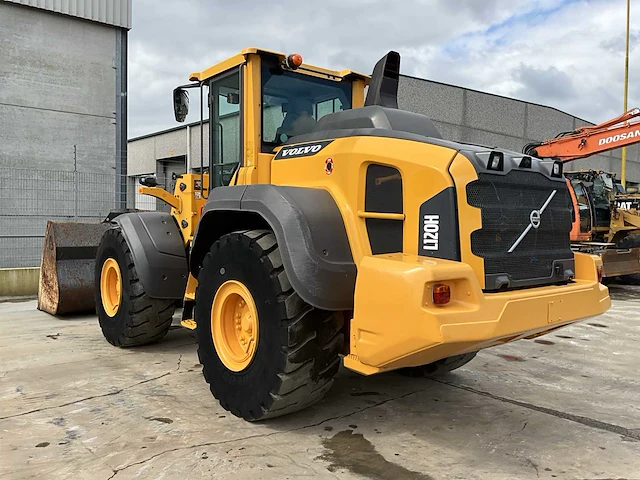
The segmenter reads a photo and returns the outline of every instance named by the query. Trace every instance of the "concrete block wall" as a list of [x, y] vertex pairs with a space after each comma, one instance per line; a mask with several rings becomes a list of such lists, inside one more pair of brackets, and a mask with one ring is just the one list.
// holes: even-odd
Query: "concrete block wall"
[[[452, 140], [508, 149], [520, 152], [525, 144], [535, 142], [554, 137], [562, 131], [569, 131], [590, 123], [554, 108], [412, 77], [401, 76], [399, 86], [399, 107], [410, 111], [425, 114], [432, 119], [444, 138]], [[191, 168], [198, 168], [200, 164], [200, 129], [198, 124], [190, 124], [129, 141], [129, 175], [136, 175], [155, 172], [157, 162], [190, 153], [189, 163]], [[617, 150], [566, 164], [566, 169], [601, 169], [615, 172], [620, 176], [621, 166], [621, 152]], [[632, 182], [640, 182], [640, 146], [628, 147], [627, 179]], [[206, 120], [204, 127], [204, 165], [208, 167], [209, 149], [209, 128]], [[225, 157], [237, 155], [237, 146], [226, 142], [225, 147]], [[237, 120], [231, 116], [222, 120], [225, 132], [232, 132], [232, 122]]]
[[[553, 108], [431, 81], [401, 75], [399, 85], [398, 99], [400, 108], [429, 116], [445, 139], [503, 148], [520, 152], [525, 144], [552, 138], [562, 131], [570, 131], [580, 126], [593, 124]], [[566, 169], [600, 169], [616, 172], [619, 179], [621, 171], [621, 152], [619, 149], [585, 159], [567, 163]], [[635, 183], [640, 182], [640, 146], [627, 147], [627, 180]]]

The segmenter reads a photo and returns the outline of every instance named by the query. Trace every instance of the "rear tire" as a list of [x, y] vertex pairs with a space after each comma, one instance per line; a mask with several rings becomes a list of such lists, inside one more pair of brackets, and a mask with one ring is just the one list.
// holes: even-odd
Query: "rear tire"
[[[285, 272], [274, 234], [267, 230], [252, 230], [227, 234], [214, 243], [204, 260], [198, 279], [195, 311], [197, 326], [198, 353], [205, 379], [223, 408], [248, 421], [253, 421], [285, 415], [302, 409], [320, 400], [330, 388], [339, 366], [344, 337], [342, 330], [344, 320], [341, 314], [317, 309], [304, 302], [294, 291]], [[211, 325], [215, 322], [217, 332], [223, 316], [216, 314], [212, 320], [212, 310], [219, 300], [218, 292], [223, 295], [229, 284], [240, 285], [248, 291], [257, 312], [257, 342], [250, 360], [233, 369], [224, 351], [219, 354], [216, 345], [221, 349], [219, 336], [214, 342]]]
[[[131, 252], [121, 229], [116, 227], [106, 231], [98, 248], [96, 259], [95, 282], [95, 297], [96, 309], [101, 329], [106, 340], [114, 346], [125, 347], [143, 345], [161, 340], [169, 330], [175, 310], [175, 301], [151, 298], [145, 292], [138, 277]], [[102, 299], [108, 294], [102, 291], [101, 284], [104, 264], [113, 265], [113, 259], [118, 265], [120, 278], [119, 301], [114, 315], [108, 314], [106, 310], [112, 310], [113, 305], [108, 305], [113, 299], [106, 299], [107, 309]]]
[[477, 351], [469, 353], [445, 358], [425, 365], [400, 369], [400, 373], [412, 377], [437, 377], [459, 368], [471, 361], [477, 354]]

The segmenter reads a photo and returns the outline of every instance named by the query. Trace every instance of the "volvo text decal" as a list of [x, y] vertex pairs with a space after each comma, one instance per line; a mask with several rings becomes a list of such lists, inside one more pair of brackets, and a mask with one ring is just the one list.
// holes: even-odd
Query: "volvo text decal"
[[282, 147], [275, 157], [275, 159], [279, 159], [310, 156], [315, 155], [328, 145], [332, 140], [316, 142], [311, 143], [294, 145], [286, 145]]

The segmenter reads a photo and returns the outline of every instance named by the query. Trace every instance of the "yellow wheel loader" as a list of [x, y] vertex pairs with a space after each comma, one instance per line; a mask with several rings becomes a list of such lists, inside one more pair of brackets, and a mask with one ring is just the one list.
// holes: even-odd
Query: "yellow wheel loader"
[[348, 369], [367, 375], [401, 368], [414, 375], [435, 375], [456, 369], [471, 360], [478, 350], [525, 338], [532, 338], [605, 311], [611, 306], [607, 288], [600, 284], [601, 262], [598, 257], [572, 252], [569, 235], [572, 225], [571, 201], [560, 162], [541, 160], [513, 152], [444, 140], [428, 117], [397, 109], [400, 55], [392, 51], [377, 63], [371, 77], [347, 70], [333, 71], [303, 63], [301, 57], [251, 47], [223, 62], [190, 75], [191, 83], [177, 88], [173, 94], [176, 119], [184, 122], [188, 109], [188, 88], [198, 89], [208, 101], [209, 161], [198, 173], [181, 175], [172, 194], [154, 185], [153, 178], [143, 179], [140, 191], [162, 199], [172, 206], [171, 213], [135, 212], [116, 216], [103, 236], [96, 255], [95, 298], [100, 325], [107, 340], [115, 346], [132, 346], [157, 341], [167, 334], [177, 302], [183, 304], [182, 325], [195, 330], [204, 376], [222, 407], [252, 422], [297, 411], [320, 400], [331, 386], [342, 359]]

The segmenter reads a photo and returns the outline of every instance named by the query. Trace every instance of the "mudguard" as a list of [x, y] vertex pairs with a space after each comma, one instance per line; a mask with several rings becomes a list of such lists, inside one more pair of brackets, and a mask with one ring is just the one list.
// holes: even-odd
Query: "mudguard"
[[188, 277], [188, 264], [183, 239], [174, 219], [169, 213], [161, 212], [137, 212], [123, 214], [116, 217], [112, 222], [119, 225], [132, 253], [136, 270], [145, 292], [152, 298], [165, 299], [183, 299]]
[[293, 288], [304, 301], [318, 308], [326, 310], [348, 310], [353, 308], [356, 270], [342, 216], [330, 193], [324, 189], [279, 186], [266, 184], [243, 186], [223, 187], [212, 190], [195, 235], [190, 260], [192, 273], [197, 276], [201, 264], [211, 245], [224, 234], [247, 228], [269, 227], [276, 236], [285, 270]]

